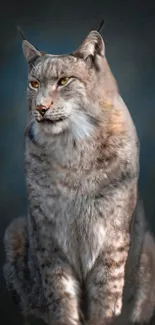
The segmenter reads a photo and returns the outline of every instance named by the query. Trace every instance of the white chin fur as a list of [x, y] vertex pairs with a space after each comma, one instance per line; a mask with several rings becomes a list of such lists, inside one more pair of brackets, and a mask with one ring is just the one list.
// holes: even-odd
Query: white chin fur
[[41, 132], [48, 136], [59, 134], [63, 132], [64, 130], [68, 129], [69, 122], [68, 119], [64, 119], [63, 121], [59, 121], [54, 124], [50, 123], [46, 125], [42, 125], [41, 123], [40, 128]]
[[53, 135], [57, 135], [62, 133], [64, 130], [68, 129], [69, 121], [67, 118], [66, 120], [57, 122], [58, 123], [52, 124], [53, 123], [46, 124], [38, 123], [35, 119], [31, 125], [31, 129], [32, 129], [31, 133], [31, 137], [34, 141], [40, 145], [43, 145], [48, 143], [53, 140]]
[[34, 141], [40, 145], [43, 145], [49, 143], [53, 140], [53, 136], [56, 135], [61, 134], [63, 131], [68, 130], [73, 139], [77, 140], [81, 140], [83, 139], [91, 136], [93, 132], [94, 128], [93, 124], [90, 123], [89, 118], [84, 112], [80, 111], [80, 113], [78, 110], [73, 112], [68, 118], [62, 121], [60, 121], [54, 124], [46, 124], [39, 122], [37, 122], [34, 118], [31, 124], [30, 122], [31, 133], [31, 137]]

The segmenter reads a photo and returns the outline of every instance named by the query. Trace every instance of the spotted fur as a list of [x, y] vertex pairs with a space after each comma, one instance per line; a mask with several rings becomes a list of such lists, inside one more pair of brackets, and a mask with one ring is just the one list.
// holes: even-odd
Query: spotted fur
[[[6, 254], [5, 273], [6, 281], [19, 295], [23, 311], [27, 314], [32, 313], [52, 325], [80, 325], [83, 321], [90, 325], [105, 325], [117, 319], [122, 310], [129, 310], [128, 318], [135, 321], [142, 318], [141, 307], [146, 298], [141, 292], [147, 287], [146, 283], [136, 291], [136, 284], [140, 279], [134, 276], [137, 271], [141, 278], [144, 273], [151, 272], [151, 266], [152, 250], [148, 255], [150, 235], [145, 235], [145, 223], [141, 213], [137, 208], [137, 193], [139, 170], [139, 144], [135, 128], [128, 110], [119, 93], [117, 85], [106, 60], [104, 43], [100, 34], [93, 30], [78, 49], [69, 55], [52, 55], [41, 52], [24, 39], [23, 44], [23, 49], [28, 65], [28, 104], [29, 108], [27, 125], [25, 132], [25, 168], [28, 202], [28, 215], [26, 219], [15, 220], [8, 228], [5, 235], [5, 246]], [[133, 293], [137, 295], [135, 304], [129, 303]], [[66, 85], [60, 86], [60, 78], [67, 78]], [[127, 288], [123, 294], [126, 273], [127, 275]], [[37, 88], [33, 88], [31, 80], [38, 82]], [[142, 256], [143, 238], [145, 243]], [[130, 263], [126, 262], [131, 255]], [[121, 308], [124, 300], [124, 309]], [[138, 223], [137, 234], [135, 230]]]

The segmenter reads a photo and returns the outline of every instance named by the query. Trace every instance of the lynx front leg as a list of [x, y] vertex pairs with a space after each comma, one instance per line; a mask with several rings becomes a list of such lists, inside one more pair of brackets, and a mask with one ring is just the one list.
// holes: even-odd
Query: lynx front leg
[[44, 277], [44, 290], [48, 304], [47, 322], [52, 325], [80, 325], [79, 312], [79, 303], [78, 298], [79, 292], [77, 283], [70, 271], [59, 267], [53, 271], [50, 270], [50, 268], [45, 270]]
[[89, 325], [104, 325], [111, 324], [114, 320], [116, 315], [119, 315], [121, 312], [122, 304], [122, 300], [124, 281], [125, 265], [128, 251], [127, 247], [119, 246], [116, 245], [115, 247], [110, 247], [109, 251], [100, 255], [93, 268], [88, 276], [86, 284], [87, 298], [87, 317]]
[[41, 247], [38, 251], [37, 255], [40, 267], [40, 271], [41, 275], [44, 294], [46, 301], [47, 306], [46, 309], [47, 311], [45, 320], [48, 324], [53, 325], [80, 325], [79, 299], [80, 297], [80, 288], [79, 284], [71, 267], [66, 260], [66, 258], [58, 247], [53, 242], [52, 247], [45, 249], [42, 244]]

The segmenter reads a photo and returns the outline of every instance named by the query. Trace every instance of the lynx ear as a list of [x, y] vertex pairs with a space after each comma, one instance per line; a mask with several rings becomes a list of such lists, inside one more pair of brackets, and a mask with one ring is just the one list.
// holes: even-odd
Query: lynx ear
[[78, 49], [72, 53], [73, 55], [81, 58], [85, 60], [90, 56], [94, 58], [97, 56], [103, 57], [105, 53], [105, 49], [104, 42], [101, 35], [96, 31], [91, 31]]
[[30, 43], [27, 40], [23, 40], [22, 45], [23, 52], [27, 62], [28, 63], [38, 57], [42, 55], [42, 53], [38, 50]]
[[22, 40], [22, 46], [23, 52], [27, 62], [28, 63], [34, 59], [44, 54], [37, 49], [29, 42], [27, 41], [23, 31], [20, 26], [17, 26], [17, 29], [20, 36]]

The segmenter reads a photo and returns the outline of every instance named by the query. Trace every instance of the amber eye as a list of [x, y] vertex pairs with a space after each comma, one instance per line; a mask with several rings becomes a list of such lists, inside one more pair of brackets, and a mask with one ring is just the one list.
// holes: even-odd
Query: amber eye
[[35, 89], [39, 87], [39, 82], [34, 80], [31, 80], [33, 81], [29, 81], [31, 82], [29, 83], [31, 88], [35, 88]]
[[59, 78], [58, 85], [60, 86], [64, 86], [66, 83], [67, 85], [67, 83], [69, 79], [68, 77], [64, 77], [60, 79]]

